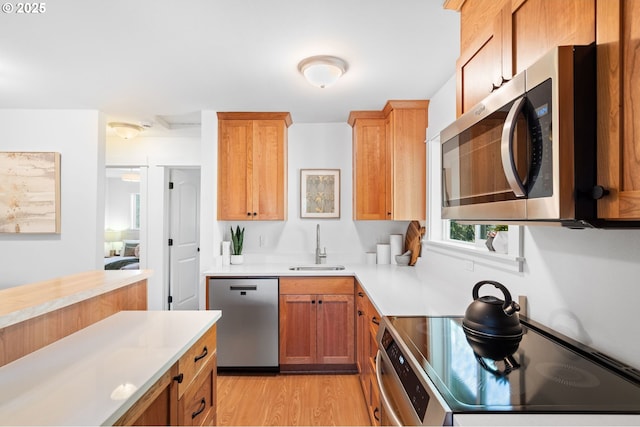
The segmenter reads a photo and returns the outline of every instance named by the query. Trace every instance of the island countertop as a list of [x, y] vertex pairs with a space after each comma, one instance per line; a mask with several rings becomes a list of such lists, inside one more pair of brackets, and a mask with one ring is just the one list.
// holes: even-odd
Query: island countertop
[[199, 338], [221, 318], [221, 311], [122, 311], [0, 368], [0, 425], [111, 425], [121, 417]]
[[139, 281], [144, 280], [151, 276], [151, 270], [120, 270], [114, 271], [96, 270], [53, 279], [0, 290], [0, 328], [2, 328], [16, 324], [73, 304], [123, 287]]

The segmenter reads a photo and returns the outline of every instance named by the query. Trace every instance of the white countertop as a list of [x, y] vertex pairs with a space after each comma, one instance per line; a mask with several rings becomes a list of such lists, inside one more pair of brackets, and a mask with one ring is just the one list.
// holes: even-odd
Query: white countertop
[[345, 264], [345, 270], [299, 271], [289, 270], [290, 264], [243, 264], [239, 265], [224, 266], [206, 271], [202, 274], [209, 277], [259, 277], [306, 276], [352, 276], [356, 277], [380, 314], [384, 315], [463, 315], [466, 308], [470, 299], [460, 298], [459, 291], [435, 282], [433, 278], [426, 276], [421, 269], [410, 266], [387, 265]]
[[[221, 311], [122, 311], [0, 368], [0, 425], [111, 425], [119, 418], [215, 323], [221, 318]], [[120, 391], [125, 396], [117, 396]]]

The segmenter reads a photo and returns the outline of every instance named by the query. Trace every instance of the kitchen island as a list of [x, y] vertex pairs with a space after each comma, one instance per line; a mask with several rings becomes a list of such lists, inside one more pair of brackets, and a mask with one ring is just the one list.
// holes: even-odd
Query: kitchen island
[[0, 290], [0, 367], [122, 310], [147, 310], [147, 279], [151, 274], [151, 270], [125, 271], [110, 271], [99, 270], [84, 272], [35, 283]]
[[[221, 311], [122, 311], [0, 368], [0, 425], [112, 425], [124, 416], [169, 371], [215, 324], [221, 318]], [[215, 366], [215, 348], [208, 348], [208, 353], [213, 362], [210, 366]]]

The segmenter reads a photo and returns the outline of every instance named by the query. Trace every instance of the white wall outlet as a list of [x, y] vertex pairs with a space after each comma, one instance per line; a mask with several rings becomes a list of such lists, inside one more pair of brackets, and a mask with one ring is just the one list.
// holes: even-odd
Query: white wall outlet
[[474, 261], [470, 260], [465, 260], [464, 262], [464, 266], [465, 270], [473, 272], [474, 270]]

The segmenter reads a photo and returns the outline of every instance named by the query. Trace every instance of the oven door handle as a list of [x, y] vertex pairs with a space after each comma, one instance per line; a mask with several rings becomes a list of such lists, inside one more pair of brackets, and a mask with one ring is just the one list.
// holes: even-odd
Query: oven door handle
[[381, 367], [383, 362], [380, 349], [378, 351], [376, 357], [376, 377], [378, 385], [380, 392], [381, 401], [384, 412], [385, 410], [385, 415], [388, 415], [391, 421], [393, 426], [401, 426], [403, 425], [395, 412], [394, 412], [389, 399], [384, 388], [384, 385], [382, 381], [382, 376]]
[[517, 122], [517, 118], [524, 108], [526, 104], [526, 97], [523, 96], [514, 102], [506, 118], [503, 128], [501, 142], [501, 157], [504, 173], [507, 181], [511, 189], [517, 198], [522, 198], [526, 196], [526, 191], [522, 181], [518, 175], [514, 157], [513, 144], [514, 134]]

